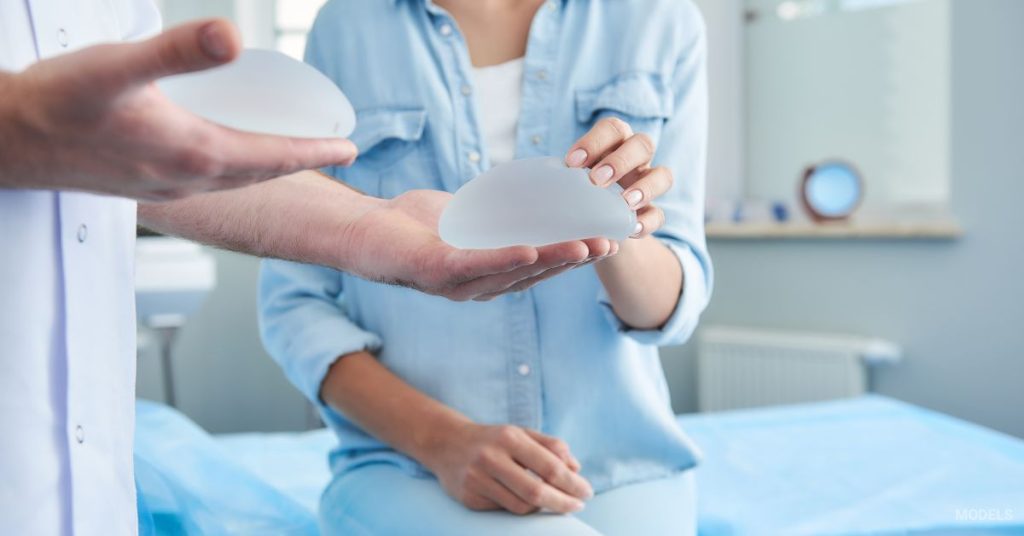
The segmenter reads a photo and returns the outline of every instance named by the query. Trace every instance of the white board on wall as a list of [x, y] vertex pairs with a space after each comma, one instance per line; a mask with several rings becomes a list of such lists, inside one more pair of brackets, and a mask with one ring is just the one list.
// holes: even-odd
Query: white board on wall
[[950, 0], [747, 0], [746, 54], [746, 130], [747, 195], [761, 199], [793, 201], [805, 167], [825, 159], [838, 158], [852, 162], [866, 176], [866, 206], [947, 206], [950, 194], [951, 41]]

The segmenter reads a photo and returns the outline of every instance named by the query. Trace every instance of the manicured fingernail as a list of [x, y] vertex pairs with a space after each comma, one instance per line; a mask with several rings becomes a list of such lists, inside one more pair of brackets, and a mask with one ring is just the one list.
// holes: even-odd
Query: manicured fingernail
[[570, 153], [567, 158], [566, 163], [571, 167], [578, 167], [583, 165], [587, 158], [587, 154], [585, 150], [581, 149], [577, 149]]
[[597, 185], [605, 185], [609, 181], [610, 181], [614, 174], [614, 170], [608, 165], [604, 165], [592, 172], [591, 177], [592, 181]]
[[583, 510], [585, 506], [583, 502], [579, 501], [574, 501], [570, 508], [571, 513], [572, 512], [578, 512]]
[[219, 61], [229, 59], [230, 55], [230, 47], [227, 38], [223, 33], [220, 23], [215, 22], [205, 25], [200, 31], [200, 43], [203, 50], [210, 58]]
[[634, 228], [633, 236], [636, 236], [640, 234], [643, 230], [643, 225], [641, 222], [637, 222], [637, 223]]
[[643, 199], [643, 192], [635, 189], [628, 192], [624, 196], [630, 208], [636, 208], [640, 204]]

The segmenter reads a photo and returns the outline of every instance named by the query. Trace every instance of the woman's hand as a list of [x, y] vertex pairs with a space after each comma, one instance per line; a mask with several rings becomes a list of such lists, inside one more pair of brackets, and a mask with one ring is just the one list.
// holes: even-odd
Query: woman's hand
[[437, 476], [447, 493], [470, 509], [477, 510], [493, 510], [502, 509], [521, 515], [544, 509], [559, 513], [568, 513], [582, 510], [583, 501], [593, 496], [592, 487], [578, 473], [580, 465], [563, 441], [534, 431], [514, 426], [490, 426], [467, 422], [460, 425], [456, 433], [448, 435], [433, 449], [436, 454], [423, 461]]
[[664, 212], [652, 204], [655, 199], [668, 191], [672, 186], [674, 180], [671, 171], [663, 167], [652, 168], [651, 164], [656, 148], [650, 137], [642, 133], [635, 134], [626, 122], [613, 116], [600, 121], [570, 149], [566, 157], [566, 164], [571, 167], [591, 167], [590, 178], [595, 185], [605, 187], [617, 182], [624, 188], [623, 196], [631, 208], [637, 212], [637, 225], [632, 238], [641, 238], [654, 232], [664, 224]]

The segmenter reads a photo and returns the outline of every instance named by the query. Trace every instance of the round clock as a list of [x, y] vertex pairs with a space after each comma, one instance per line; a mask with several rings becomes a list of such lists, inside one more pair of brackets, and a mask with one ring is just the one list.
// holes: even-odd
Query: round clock
[[861, 175], [853, 165], [839, 160], [829, 160], [806, 168], [804, 173], [800, 189], [802, 204], [812, 219], [819, 222], [842, 220], [847, 218], [859, 207], [864, 195], [864, 182]]

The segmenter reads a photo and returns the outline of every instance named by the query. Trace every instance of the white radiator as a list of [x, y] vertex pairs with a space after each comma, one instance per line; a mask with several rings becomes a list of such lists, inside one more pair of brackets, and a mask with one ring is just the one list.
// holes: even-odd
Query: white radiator
[[806, 333], [715, 326], [704, 328], [701, 333], [698, 351], [698, 403], [701, 411], [714, 411], [759, 406], [787, 404], [857, 396], [868, 390], [868, 366], [880, 362], [894, 362], [900, 359], [901, 351], [895, 344], [880, 340], [854, 336]]

